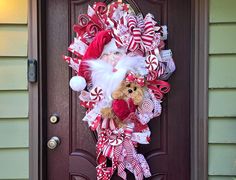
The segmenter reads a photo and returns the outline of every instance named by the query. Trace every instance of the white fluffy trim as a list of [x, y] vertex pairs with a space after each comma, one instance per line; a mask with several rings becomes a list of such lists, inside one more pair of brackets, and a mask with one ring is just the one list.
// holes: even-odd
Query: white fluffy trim
[[140, 69], [146, 68], [145, 67], [145, 62], [144, 64], [145, 59], [144, 57], [138, 56], [134, 57], [124, 56], [118, 63], [114, 68], [118, 71], [114, 71], [113, 66], [101, 60], [100, 59], [96, 60], [87, 61], [88, 64], [92, 73], [92, 82], [94, 87], [101, 87], [105, 93], [105, 96], [111, 99], [111, 96], [112, 92], [116, 89], [125, 77], [127, 72], [131, 71], [138, 74]]

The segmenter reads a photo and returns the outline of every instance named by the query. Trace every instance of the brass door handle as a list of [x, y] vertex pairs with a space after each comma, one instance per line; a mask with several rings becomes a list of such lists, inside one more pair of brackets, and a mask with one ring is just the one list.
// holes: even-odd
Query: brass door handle
[[56, 149], [54, 148], [58, 147], [59, 143], [60, 145], [60, 140], [57, 136], [53, 136], [53, 138], [52, 136], [50, 140], [48, 140], [47, 145], [49, 149]]

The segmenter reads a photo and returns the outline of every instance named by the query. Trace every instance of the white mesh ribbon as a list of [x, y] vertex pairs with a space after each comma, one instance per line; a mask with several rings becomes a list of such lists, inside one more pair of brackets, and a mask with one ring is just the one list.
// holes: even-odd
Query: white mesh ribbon
[[176, 69], [175, 64], [172, 57], [172, 51], [170, 50], [163, 50], [160, 52], [161, 58], [160, 62], [165, 66], [165, 69], [163, 73], [159, 78], [163, 80], [167, 80], [175, 70]]

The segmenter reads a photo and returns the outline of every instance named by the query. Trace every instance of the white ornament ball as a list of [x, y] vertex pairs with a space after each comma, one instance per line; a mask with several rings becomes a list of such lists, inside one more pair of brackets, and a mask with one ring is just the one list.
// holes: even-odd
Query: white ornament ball
[[74, 91], [78, 91], [78, 92], [83, 90], [83, 88], [84, 90], [86, 86], [86, 82], [85, 79], [81, 76], [75, 76], [70, 79], [70, 83], [69, 83], [72, 90]]

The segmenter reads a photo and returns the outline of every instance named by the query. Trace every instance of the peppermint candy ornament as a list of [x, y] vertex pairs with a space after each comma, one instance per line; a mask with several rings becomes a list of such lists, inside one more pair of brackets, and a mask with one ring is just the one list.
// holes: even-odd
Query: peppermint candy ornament
[[123, 141], [123, 137], [119, 136], [115, 136], [113, 137], [111, 136], [109, 140], [109, 144], [113, 146], [117, 146], [121, 144]]
[[150, 55], [146, 58], [145, 63], [146, 63], [146, 67], [149, 71], [153, 71], [157, 69], [158, 65], [158, 60], [156, 56], [154, 55]]
[[97, 87], [93, 88], [90, 92], [90, 96], [91, 100], [95, 101], [99, 101], [103, 99], [104, 98], [104, 94], [102, 89], [100, 87]]
[[140, 108], [140, 112], [143, 113], [151, 113], [153, 111], [154, 107], [154, 105], [151, 99], [145, 98], [144, 99], [140, 107], [138, 108]]

